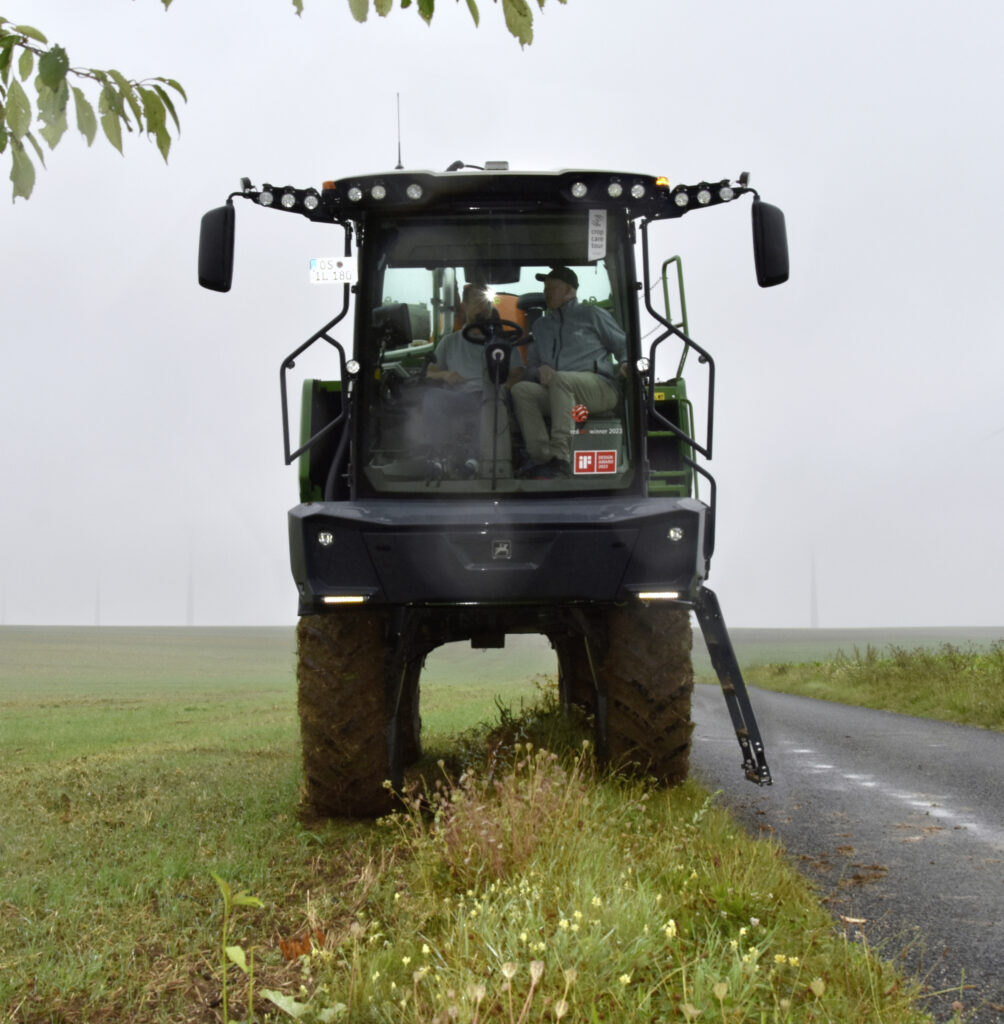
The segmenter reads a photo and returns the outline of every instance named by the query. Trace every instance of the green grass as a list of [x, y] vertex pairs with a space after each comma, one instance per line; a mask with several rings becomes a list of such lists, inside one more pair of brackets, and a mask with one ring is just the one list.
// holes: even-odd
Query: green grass
[[[573, 747], [558, 758], [522, 750], [488, 770], [468, 771], [463, 786], [430, 791], [436, 818], [409, 807], [390, 826], [350, 823], [301, 824], [297, 816], [300, 779], [291, 630], [37, 630], [3, 627], [0, 638], [0, 1020], [16, 1022], [220, 1021], [222, 900], [212, 873], [263, 900], [263, 909], [236, 908], [228, 941], [255, 953], [256, 1017], [280, 1011], [260, 995], [265, 988], [312, 1004], [304, 1019], [448, 1021], [455, 1005], [462, 1020], [554, 1020], [565, 1005], [568, 1020], [682, 1019], [700, 1009], [700, 1020], [916, 1020], [909, 985], [859, 945], [845, 943], [813, 894], [774, 846], [750, 840], [694, 785], [663, 793], [640, 782], [605, 778]], [[423, 714], [432, 751], [426, 777], [442, 779], [437, 759], [474, 767], [487, 739], [483, 729], [458, 742], [455, 733], [487, 717], [496, 695], [517, 710], [503, 717], [510, 751], [516, 737], [560, 748], [553, 715], [517, 711], [538, 691], [526, 673], [536, 656], [518, 649], [493, 657], [446, 649], [430, 659], [423, 682]], [[281, 944], [308, 933], [326, 935], [322, 951], [287, 962]], [[230, 973], [230, 1016], [244, 1019], [247, 984], [235, 966]]]
[[774, 690], [827, 700], [1004, 731], [1004, 641], [998, 641], [983, 649], [962, 649], [947, 642], [934, 649], [891, 646], [882, 651], [870, 646], [849, 656], [841, 654], [827, 660], [796, 664], [772, 663], [750, 667], [745, 674], [750, 683]]
[[[741, 667], [746, 672], [757, 666], [774, 663], [805, 663], [830, 660], [839, 656], [853, 657], [855, 652], [873, 648], [881, 651], [893, 646], [909, 650], [924, 649], [933, 650], [947, 643], [960, 648], [985, 650], [996, 642], [1004, 640], [1004, 627], [960, 627], [838, 628], [794, 629], [770, 628], [756, 629], [737, 627], [730, 629], [730, 636]], [[693, 658], [696, 677], [703, 682], [715, 681], [714, 673], [696, 624]]]

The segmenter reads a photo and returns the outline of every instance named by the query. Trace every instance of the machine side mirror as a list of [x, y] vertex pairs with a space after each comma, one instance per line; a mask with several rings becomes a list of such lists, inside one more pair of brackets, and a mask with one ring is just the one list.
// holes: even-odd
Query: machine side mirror
[[235, 209], [231, 202], [210, 211], [202, 217], [200, 232], [198, 274], [199, 284], [205, 288], [221, 292], [228, 292], [232, 284], [235, 229]]
[[755, 197], [752, 206], [752, 224], [755, 264], [758, 284], [764, 288], [787, 282], [789, 275], [789, 260], [784, 213], [777, 207], [763, 202]]

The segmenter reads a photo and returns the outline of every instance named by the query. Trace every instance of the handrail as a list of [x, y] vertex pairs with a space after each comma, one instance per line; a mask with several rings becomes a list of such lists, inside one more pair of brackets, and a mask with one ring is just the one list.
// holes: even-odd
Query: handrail
[[[689, 334], [682, 263], [682, 259], [678, 254], [664, 261], [661, 270], [661, 276], [667, 317], [672, 318], [668, 283], [666, 269], [672, 263], [676, 263], [677, 275], [677, 289], [680, 301], [681, 314], [680, 319], [674, 326], [682, 328], [683, 334]], [[684, 346], [676, 373], [676, 377], [682, 377], [688, 349]]]
[[647, 221], [642, 221], [642, 236], [644, 279], [643, 295], [646, 308], [651, 316], [667, 329], [651, 344], [649, 352], [650, 372], [654, 373], [656, 350], [661, 343], [672, 334], [678, 337], [684, 343], [685, 349], [693, 349], [700, 357], [700, 361], [708, 364], [708, 392], [706, 442], [702, 445], [664, 417], [655, 409], [653, 391], [649, 387], [648, 408], [657, 421], [664, 425], [678, 436], [687, 441], [707, 459], [711, 460], [713, 442], [715, 365], [712, 356], [678, 327], [670, 322], [652, 306], [649, 294], [650, 290], [650, 280]]
[[285, 464], [289, 465], [330, 431], [343, 422], [347, 415], [348, 404], [344, 403], [338, 416], [323, 427], [295, 451], [291, 451], [286, 376], [287, 370], [294, 368], [296, 359], [317, 341], [322, 339], [338, 350], [340, 366], [340, 379], [344, 381], [348, 379], [346, 354], [341, 344], [327, 333], [348, 314], [350, 286], [344, 285], [343, 307], [339, 314], [316, 332], [282, 361], [280, 372], [280, 382]]

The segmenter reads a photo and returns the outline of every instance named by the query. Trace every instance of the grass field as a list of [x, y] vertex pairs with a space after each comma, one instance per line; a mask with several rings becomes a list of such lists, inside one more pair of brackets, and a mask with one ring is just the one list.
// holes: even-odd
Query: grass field
[[[373, 1021], [522, 1020], [883, 1020], [896, 1024], [918, 1019], [911, 986], [875, 958], [840, 938], [808, 888], [771, 845], [746, 840], [694, 785], [667, 792], [596, 776], [587, 759], [528, 756], [484, 786], [473, 774], [443, 807], [450, 829], [432, 827], [416, 812], [406, 812], [391, 829], [357, 823], [302, 824], [297, 815], [300, 778], [291, 629], [0, 629], [0, 1020], [18, 1022], [221, 1021], [221, 944], [255, 952], [253, 986], [235, 964], [229, 968], [231, 1018], [250, 1020], [247, 993], [266, 988], [310, 1004], [300, 1019]], [[423, 678], [422, 710], [431, 768], [455, 751], [454, 736], [492, 714], [496, 699], [517, 709], [540, 695], [532, 677], [553, 670], [553, 654], [531, 637], [486, 655], [455, 646], [434, 653]], [[223, 899], [213, 875], [262, 899], [263, 907], [238, 906], [223, 940]], [[309, 949], [308, 933], [324, 950], [288, 961], [281, 948]], [[289, 1019], [259, 995], [253, 1016]], [[778, 661], [780, 637], [760, 649], [767, 662]]]

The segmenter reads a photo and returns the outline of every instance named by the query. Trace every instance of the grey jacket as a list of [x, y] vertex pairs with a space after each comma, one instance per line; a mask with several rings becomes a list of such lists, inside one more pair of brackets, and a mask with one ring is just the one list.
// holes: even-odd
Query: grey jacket
[[527, 346], [527, 379], [538, 380], [540, 365], [550, 365], [554, 370], [597, 372], [611, 380], [615, 381], [615, 367], [611, 360], [611, 354], [621, 360], [626, 359], [626, 336], [624, 331], [607, 311], [594, 305], [582, 304], [575, 298], [556, 310], [548, 310], [535, 322], [533, 332], [534, 341]]

